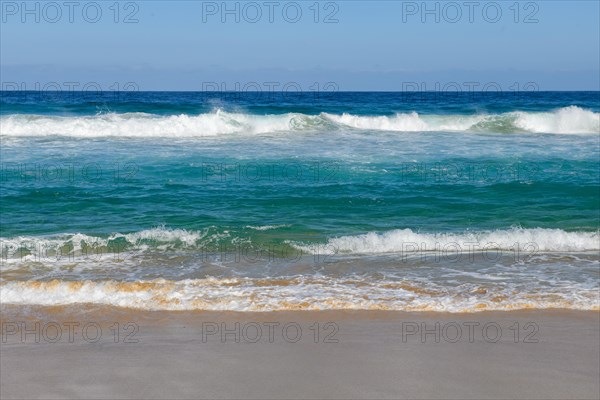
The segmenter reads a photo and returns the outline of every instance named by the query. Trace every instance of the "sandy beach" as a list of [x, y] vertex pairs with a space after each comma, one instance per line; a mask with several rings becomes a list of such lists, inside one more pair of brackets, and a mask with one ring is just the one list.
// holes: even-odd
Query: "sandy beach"
[[27, 399], [69, 400], [206, 399], [235, 400], [448, 400], [600, 400], [600, 1], [192, 1], [0, 1], [0, 400]]
[[143, 312], [112, 308], [40, 308], [4, 306], [2, 316], [1, 398], [6, 399], [42, 398], [132, 399], [137, 398], [299, 399], [310, 398], [349, 399], [445, 399], [458, 398], [479, 399], [597, 399], [600, 394], [599, 313], [594, 311], [539, 311], [489, 312], [463, 314], [354, 311], [244, 313], [218, 312]]

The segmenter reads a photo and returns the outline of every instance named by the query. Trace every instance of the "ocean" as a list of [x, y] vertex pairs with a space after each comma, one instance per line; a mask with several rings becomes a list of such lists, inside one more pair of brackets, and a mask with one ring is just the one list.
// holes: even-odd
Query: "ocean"
[[1, 92], [0, 111], [1, 210], [0, 241], [0, 302], [4, 305], [59, 305], [94, 304], [148, 310], [207, 310], [252, 311], [353, 309], [464, 312], [552, 308], [598, 310], [600, 306], [600, 92], [422, 93], [347, 92], [339, 93], [127, 92], [113, 93]]

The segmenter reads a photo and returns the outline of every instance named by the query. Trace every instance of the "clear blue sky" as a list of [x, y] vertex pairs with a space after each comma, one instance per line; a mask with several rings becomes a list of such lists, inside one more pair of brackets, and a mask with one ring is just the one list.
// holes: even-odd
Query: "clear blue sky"
[[[469, 8], [465, 2], [341, 1], [303, 1], [272, 1], [273, 6], [265, 5], [268, 0], [252, 2], [154, 1], [121, 2], [115, 7], [115, 1], [97, 1], [103, 14], [97, 18], [95, 5], [83, 0], [71, 10], [61, 0], [57, 1], [61, 15], [47, 2], [27, 2], [28, 14], [20, 1], [1, 0], [2, 19], [0, 45], [2, 83], [19, 82], [32, 90], [34, 83], [99, 82], [103, 88], [113, 83], [135, 82], [141, 90], [200, 90], [210, 82], [225, 83], [225, 89], [234, 90], [236, 81], [242, 85], [297, 82], [305, 90], [312, 83], [334, 82], [340, 90], [399, 90], [408, 82], [416, 82], [433, 91], [435, 84], [476, 82], [482, 85], [497, 81], [504, 90], [514, 83], [536, 82], [540, 90], [600, 90], [600, 9], [598, 1], [481, 1]], [[222, 14], [224, 4], [230, 9], [238, 13]], [[424, 15], [423, 4], [435, 12]], [[303, 15], [297, 18], [296, 3]], [[137, 23], [124, 23], [128, 16]], [[497, 17], [497, 4], [503, 14]], [[263, 16], [257, 17], [257, 8]]]

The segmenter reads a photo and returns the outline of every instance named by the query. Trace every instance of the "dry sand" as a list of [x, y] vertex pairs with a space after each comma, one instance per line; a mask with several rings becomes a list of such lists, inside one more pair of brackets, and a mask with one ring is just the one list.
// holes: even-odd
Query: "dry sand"
[[[0, 381], [2, 399], [28, 398], [121, 399], [157, 398], [282, 399], [328, 398], [335, 399], [596, 399], [600, 398], [600, 314], [595, 311], [538, 311], [486, 312], [470, 314], [379, 312], [368, 311], [241, 313], [195, 312], [142, 312], [110, 308], [20, 308], [3, 306], [2, 311], [2, 333]], [[423, 327], [431, 333], [421, 336]], [[22, 327], [30, 332], [22, 337]], [[57, 339], [58, 327], [63, 335]]]

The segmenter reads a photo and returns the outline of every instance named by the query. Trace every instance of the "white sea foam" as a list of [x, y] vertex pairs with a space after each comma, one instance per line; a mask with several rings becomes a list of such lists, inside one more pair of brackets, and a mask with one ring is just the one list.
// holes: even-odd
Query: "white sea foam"
[[512, 228], [514, 229], [482, 232], [448, 233], [418, 233], [408, 229], [398, 229], [382, 233], [370, 232], [365, 234], [332, 238], [325, 244], [307, 244], [290, 242], [291, 245], [303, 251], [315, 254], [326, 253], [372, 254], [385, 253], [407, 253], [429, 251], [468, 252], [494, 250], [523, 250], [531, 252], [572, 252], [600, 250], [600, 236], [598, 232], [567, 232], [560, 229], [550, 229], [538, 228], [530, 229]]
[[514, 125], [527, 131], [533, 132], [570, 133], [600, 133], [600, 114], [574, 106], [570, 106], [558, 110], [554, 112], [536, 113], [527, 113], [521, 112], [513, 113], [517, 116]]
[[453, 115], [420, 115], [415, 112], [390, 116], [361, 116], [346, 114], [339, 115], [329, 114], [322, 114], [327, 118], [339, 124], [360, 129], [409, 132], [414, 131], [479, 131], [488, 132], [525, 131], [535, 133], [581, 134], [600, 133], [600, 114], [574, 106], [570, 106], [551, 112], [513, 112], [501, 114]]
[[419, 115], [417, 112], [398, 114], [392, 116], [363, 116], [347, 114], [337, 115], [324, 113], [323, 116], [337, 123], [337, 124], [359, 129], [391, 131], [407, 132], [430, 131], [465, 131], [489, 117], [483, 115], [463, 116], [459, 115], [439, 116], [434, 115], [428, 116]]
[[9, 238], [0, 238], [0, 252], [3, 262], [8, 263], [34, 261], [42, 262], [47, 261], [71, 261], [73, 256], [85, 256], [84, 259], [100, 260], [105, 256], [110, 258], [113, 253], [132, 252], [139, 253], [151, 248], [155, 250], [161, 250], [195, 248], [227, 236], [229, 234], [212, 232], [208, 229], [201, 231], [193, 231], [182, 229], [170, 229], [163, 226], [126, 234], [118, 233], [113, 233], [107, 236], [95, 236], [78, 233], [67, 233], [45, 236], [21, 236]]
[[104, 137], [108, 136], [125, 137], [199, 137], [238, 133], [251, 134], [259, 134], [283, 131], [308, 129], [320, 121], [319, 117], [291, 113], [278, 115], [257, 115], [228, 113], [218, 110], [214, 112], [194, 116], [188, 115], [160, 116], [142, 113], [110, 114], [104, 114], [95, 116], [73, 117], [22, 115], [13, 115], [0, 119], [0, 131], [2, 135], [15, 136], [37, 136], [56, 135], [80, 137]]
[[[600, 251], [600, 234], [596, 232], [568, 232], [558, 229], [535, 228], [531, 229], [512, 228], [514, 229], [480, 232], [436, 233], [420, 233], [407, 229], [398, 229], [380, 233], [373, 232], [357, 235], [334, 237], [324, 243], [287, 241], [286, 243], [304, 254], [334, 254], [345, 255], [400, 253], [410, 255], [430, 252], [448, 254], [484, 252], [498, 250], [530, 255], [555, 252], [559, 253]], [[0, 239], [0, 256], [6, 269], [11, 265], [17, 267], [23, 263], [35, 262], [61, 265], [76, 262], [96, 262], [126, 259], [147, 254], [177, 252], [201, 252], [219, 248], [224, 243], [229, 243], [232, 250], [242, 242], [252, 246], [251, 238], [240, 237], [229, 231], [220, 231], [214, 227], [198, 231], [157, 227], [127, 234], [118, 233], [102, 236], [96, 236], [79, 233], [67, 233], [48, 236], [23, 236]], [[245, 226], [249, 229], [263, 231], [282, 228], [290, 225]]]
[[[130, 281], [136, 274], [125, 275], [127, 282], [107, 278], [130, 266], [116, 262], [120, 271], [111, 272], [110, 263], [102, 262], [98, 277], [85, 271], [96, 268], [93, 263], [83, 263], [82, 270], [71, 265], [60, 273], [79, 280], [72, 281], [62, 280], [43, 281], [35, 280], [21, 281], [23, 271], [17, 275], [14, 268], [3, 268], [4, 277], [0, 284], [0, 303], [5, 304], [54, 306], [86, 303], [151, 310], [213, 310], [246, 311], [360, 309], [419, 311], [470, 312], [485, 310], [501, 310], [554, 308], [598, 310], [598, 282], [593, 276], [583, 277], [552, 279], [567, 261], [561, 259], [556, 270], [548, 269], [548, 263], [538, 266], [534, 263], [524, 269], [497, 266], [472, 270], [454, 269], [441, 266], [439, 276], [421, 272], [421, 266], [415, 270], [403, 269], [399, 276], [395, 270], [375, 275], [350, 272], [335, 276], [307, 275], [263, 277], [207, 277], [199, 279], [167, 280], [163, 279]], [[436, 233], [417, 233], [408, 229], [333, 238], [325, 245], [290, 243], [308, 253], [326, 248], [345, 253], [383, 253], [405, 251], [435, 250], [451, 244], [451, 249], [505, 249], [521, 248], [538, 252], [538, 257], [555, 252], [574, 253], [592, 251], [596, 254], [600, 248], [599, 232], [568, 232], [558, 229], [513, 229], [486, 232]], [[127, 242], [152, 241], [152, 247], [197, 249], [198, 245], [226, 234], [209, 230], [195, 231], [159, 227], [127, 234], [115, 233], [103, 238], [79, 234], [67, 234], [50, 237], [24, 237], [3, 239], [3, 245], [21, 246], [23, 241], [35, 245], [84, 247], [98, 242], [106, 246], [113, 239]], [[143, 270], [151, 269], [152, 265], [144, 264]], [[272, 225], [254, 228], [272, 229]], [[87, 275], [95, 280], [85, 280]], [[164, 268], [161, 260], [158, 268]]]
[[0, 134], [7, 136], [39, 136], [56, 135], [80, 137], [198, 137], [237, 134], [247, 134], [251, 135], [295, 131], [308, 131], [350, 128], [356, 129], [405, 132], [431, 131], [482, 132], [519, 132], [573, 134], [600, 134], [600, 114], [574, 106], [570, 106], [551, 112], [513, 112], [502, 114], [450, 115], [422, 115], [415, 113], [400, 113], [393, 116], [371, 116], [323, 113], [319, 115], [307, 115], [295, 113], [272, 115], [256, 115], [225, 112], [221, 110], [199, 115], [184, 115], [162, 116], [142, 113], [108, 114], [72, 117], [29, 115], [11, 115], [0, 118]]
[[282, 224], [280, 225], [271, 225], [257, 226], [247, 225], [246, 228], [254, 230], [262, 231], [280, 229], [278, 228], [283, 228], [291, 226], [292, 225], [286, 224]]
[[0, 283], [0, 300], [2, 304], [38, 305], [51, 306], [87, 303], [150, 310], [205, 310], [238, 311], [315, 310], [350, 309], [459, 312], [472, 312], [486, 310], [500, 310], [558, 308], [592, 310], [598, 310], [597, 289], [584, 284], [564, 288], [559, 286], [541, 289], [503, 283], [495, 284], [465, 283], [461, 285], [440, 286], [429, 282], [397, 281], [367, 278], [288, 277], [284, 278], [211, 278], [176, 281], [157, 280], [132, 282], [102, 281], [48, 281], [6, 282]]

